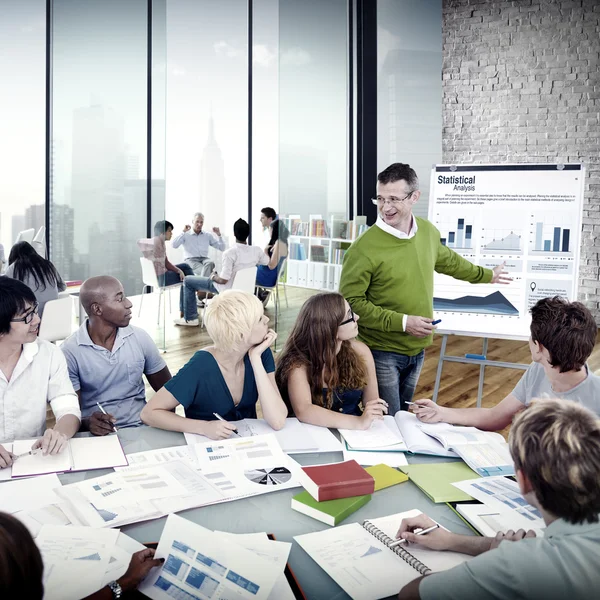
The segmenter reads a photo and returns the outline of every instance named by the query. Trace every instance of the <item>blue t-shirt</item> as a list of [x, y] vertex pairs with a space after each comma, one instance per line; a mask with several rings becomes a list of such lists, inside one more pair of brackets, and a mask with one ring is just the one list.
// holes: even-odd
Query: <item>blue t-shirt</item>
[[[363, 393], [363, 389], [355, 390], [342, 390], [338, 389], [333, 391], [333, 394], [331, 410], [337, 412], [358, 416], [362, 416], [362, 411], [360, 407], [360, 403], [362, 399]], [[323, 405], [327, 406], [327, 396], [328, 388], [323, 388]]]
[[[188, 362], [171, 380], [166, 383], [165, 387], [185, 409], [186, 417], [206, 421], [215, 420], [215, 412], [228, 421], [235, 421], [247, 418], [256, 418], [256, 403], [258, 399], [258, 392], [253, 369], [248, 354], [244, 358], [245, 369], [243, 393], [239, 404], [235, 406], [230, 392], [216, 360], [209, 351], [199, 350]], [[275, 372], [275, 366], [271, 349], [266, 349], [261, 356], [263, 366], [268, 373]]]

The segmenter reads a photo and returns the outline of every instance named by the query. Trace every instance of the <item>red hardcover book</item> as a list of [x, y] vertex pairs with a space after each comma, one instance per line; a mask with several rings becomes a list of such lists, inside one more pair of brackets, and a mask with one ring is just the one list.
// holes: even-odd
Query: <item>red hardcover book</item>
[[350, 460], [340, 463], [302, 467], [298, 476], [303, 487], [319, 502], [369, 494], [373, 494], [375, 483], [373, 477], [354, 460]]

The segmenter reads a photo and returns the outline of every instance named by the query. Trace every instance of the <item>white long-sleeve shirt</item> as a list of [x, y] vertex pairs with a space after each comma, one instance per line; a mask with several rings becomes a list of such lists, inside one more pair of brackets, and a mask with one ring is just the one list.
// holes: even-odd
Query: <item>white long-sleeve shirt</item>
[[209, 245], [221, 251], [225, 250], [225, 243], [222, 237], [206, 232], [202, 231], [197, 235], [193, 230], [189, 230], [174, 237], [171, 244], [174, 249], [183, 245], [184, 255], [184, 259], [195, 258], [201, 258], [208, 257]]
[[49, 403], [57, 421], [65, 415], [71, 414], [82, 420], [78, 399], [70, 380], [65, 359], [59, 348], [47, 341], [39, 340], [23, 345], [22, 352], [9, 381], [0, 369], [0, 443], [23, 439], [40, 437], [45, 430], [47, 404]]

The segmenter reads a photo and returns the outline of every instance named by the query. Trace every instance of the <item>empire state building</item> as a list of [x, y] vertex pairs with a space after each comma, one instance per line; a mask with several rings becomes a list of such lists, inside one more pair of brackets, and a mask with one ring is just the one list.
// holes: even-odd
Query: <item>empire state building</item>
[[207, 142], [203, 150], [200, 165], [200, 211], [205, 215], [205, 231], [215, 226], [223, 228], [225, 224], [225, 178], [223, 157], [215, 136], [214, 120], [211, 113], [209, 120], [209, 130]]

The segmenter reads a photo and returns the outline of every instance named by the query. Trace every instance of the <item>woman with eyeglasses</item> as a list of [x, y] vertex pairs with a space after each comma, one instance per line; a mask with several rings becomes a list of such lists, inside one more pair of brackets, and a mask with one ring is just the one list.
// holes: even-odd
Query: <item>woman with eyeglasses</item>
[[27, 242], [22, 241], [15, 244], [10, 251], [6, 276], [21, 281], [33, 291], [38, 303], [38, 313], [42, 318], [44, 306], [47, 302], [58, 298], [58, 293], [65, 290], [66, 286], [58, 272], [52, 263], [38, 254], [36, 250]]
[[289, 411], [301, 421], [321, 426], [349, 429], [368, 429], [374, 420], [383, 418], [387, 411], [387, 403], [379, 397], [374, 361], [368, 347], [355, 339], [358, 333], [357, 316], [339, 293], [320, 293], [308, 299], [303, 305], [278, 361], [276, 373], [276, 380]]
[[[3, 443], [26, 439], [37, 438], [31, 450], [39, 450], [44, 454], [57, 454], [66, 448], [67, 442], [79, 429], [81, 415], [78, 400], [70, 381], [65, 358], [58, 347], [37, 337], [40, 321], [35, 294], [24, 283], [7, 277], [0, 277], [0, 468], [10, 466], [17, 457], [4, 447]], [[55, 428], [46, 428], [46, 404], [50, 404], [56, 420]]]

